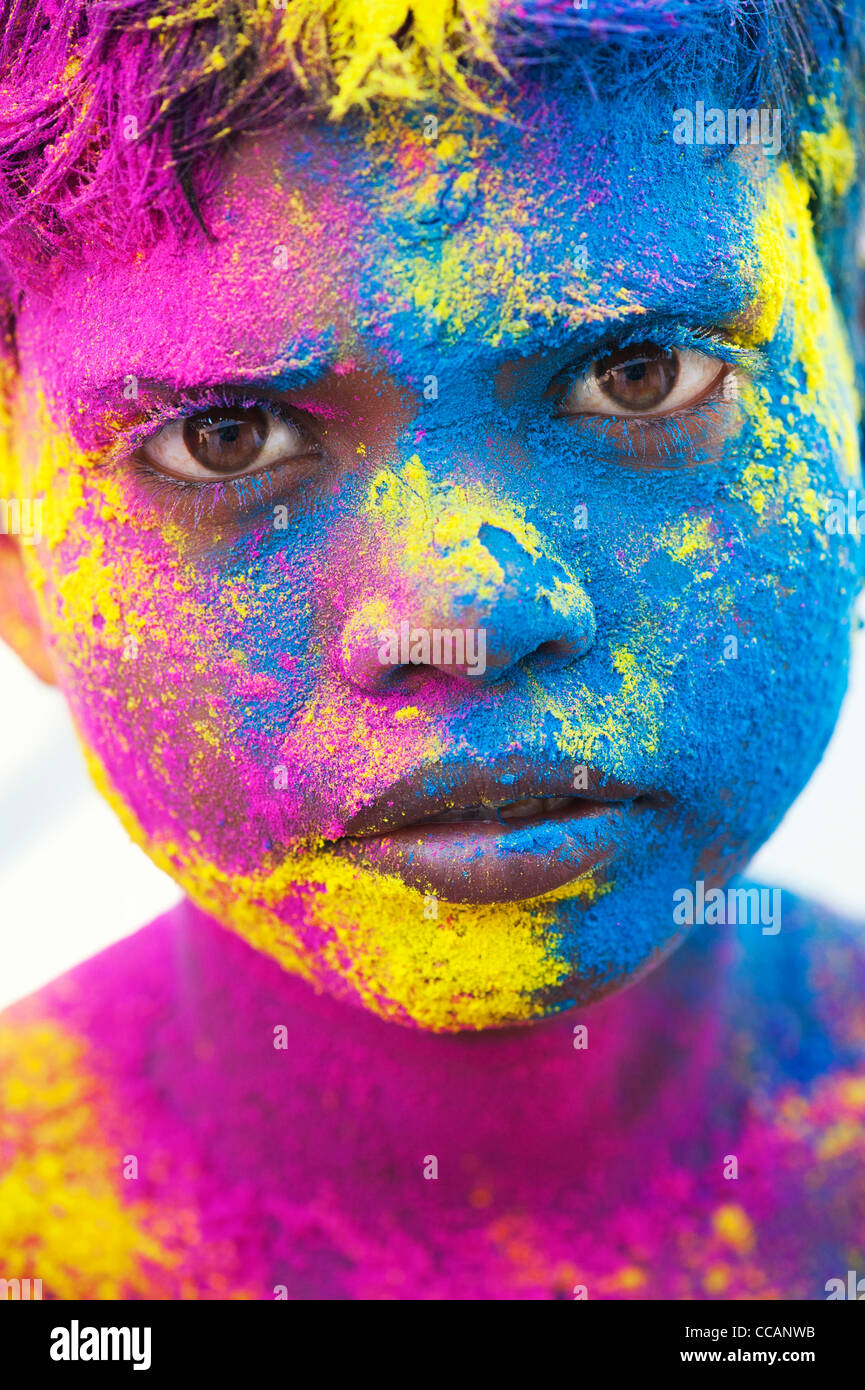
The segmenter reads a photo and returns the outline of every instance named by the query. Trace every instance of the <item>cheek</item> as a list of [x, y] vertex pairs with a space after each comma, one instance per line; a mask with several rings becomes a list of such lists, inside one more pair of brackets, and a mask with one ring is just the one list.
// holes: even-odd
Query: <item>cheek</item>
[[[222, 614], [219, 640], [223, 727], [231, 730], [233, 748], [242, 750], [252, 771], [245, 788], [245, 813], [251, 827], [265, 827], [249, 857], [250, 870], [271, 849], [279, 853], [317, 836], [333, 837], [370, 794], [425, 760], [436, 760], [443, 752], [440, 715], [448, 704], [447, 696], [419, 708], [398, 691], [370, 701], [346, 677], [345, 633], [358, 595], [375, 565], [369, 538], [336, 507], [318, 509], [283, 533], [268, 525], [211, 562], [218, 571], [213, 601]], [[217, 659], [214, 649], [206, 657], [211, 667]]]
[[31, 555], [31, 577], [61, 680], [98, 785], [135, 839], [170, 872], [250, 874], [311, 836], [335, 834], [368, 794], [422, 761], [442, 757], [448, 696], [423, 711], [399, 696], [364, 702], [341, 675], [342, 626], [358, 586], [359, 537], [327, 510], [287, 531], [276, 530], [270, 516], [243, 537], [224, 544], [208, 524], [181, 528], [136, 494], [136, 485], [81, 453], [52, 427], [32, 467], [50, 499], [43, 546]]
[[[846, 685], [851, 612], [859, 584], [855, 537], [830, 535], [825, 526], [826, 503], [840, 458], [817, 415], [781, 406], [768, 434], [766, 401], [754, 391], [742, 400], [742, 429], [715, 465], [654, 477], [622, 473], [613, 489], [606, 477], [582, 493], [590, 521], [579, 551], [598, 613], [599, 645], [584, 664], [587, 687], [607, 688], [613, 738], [625, 739], [624, 757], [637, 757], [641, 737], [649, 756], [649, 774], [674, 793], [698, 836], [718, 836], [742, 845], [756, 844], [771, 829], [810, 776], [831, 733]], [[607, 653], [615, 657], [619, 682], [611, 687], [604, 669]], [[586, 701], [576, 702], [585, 719]]]
[[[296, 702], [297, 677], [289, 654], [294, 634], [289, 628], [273, 651], [274, 675], [259, 671], [249, 660], [247, 626], [258, 602], [249, 553], [235, 553], [227, 566], [195, 560], [189, 548], [192, 537], [137, 503], [132, 489], [117, 473], [76, 452], [63, 436], [51, 431], [35, 466], [48, 498], [44, 543], [28, 557], [32, 580], [61, 679], [96, 778], [136, 838], [152, 847], [194, 849], [209, 858], [257, 857], [292, 816], [292, 799], [266, 795], [272, 756], [264, 758], [251, 713], [268, 696], [289, 711]], [[251, 804], [255, 803], [255, 842], [236, 833], [238, 824], [249, 826]]]
[[[765, 401], [755, 396], [744, 400], [745, 422], [711, 506], [694, 508], [652, 538], [679, 572], [689, 571], [688, 581], [660, 604], [662, 647], [676, 664], [670, 713], [680, 704], [681, 724], [672, 719], [672, 730], [685, 736], [676, 774], [688, 788], [687, 800], [707, 805], [717, 795], [728, 832], [750, 842], [766, 836], [810, 777], [831, 735], [846, 688], [852, 613], [860, 582], [855, 539], [826, 532], [826, 515], [837, 458], [816, 415], [785, 409], [767, 448]], [[645, 568], [648, 576], [661, 561], [657, 554]]]

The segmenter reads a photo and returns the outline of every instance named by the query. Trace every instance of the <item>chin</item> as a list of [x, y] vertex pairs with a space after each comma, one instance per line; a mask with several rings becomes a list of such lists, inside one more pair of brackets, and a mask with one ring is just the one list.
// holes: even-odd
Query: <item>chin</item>
[[306, 980], [317, 990], [401, 1026], [438, 1033], [500, 1029], [542, 1022], [622, 988], [663, 957], [685, 933], [674, 927], [666, 904], [672, 903], [672, 891], [655, 904], [653, 919], [646, 918], [647, 901], [631, 883], [624, 893], [605, 871], [590, 868], [554, 890], [524, 899], [501, 902], [448, 902], [403, 881], [398, 875], [370, 869], [338, 854], [323, 852], [285, 860], [277, 869], [240, 882], [212, 874], [183, 885], [196, 904], [292, 974]]

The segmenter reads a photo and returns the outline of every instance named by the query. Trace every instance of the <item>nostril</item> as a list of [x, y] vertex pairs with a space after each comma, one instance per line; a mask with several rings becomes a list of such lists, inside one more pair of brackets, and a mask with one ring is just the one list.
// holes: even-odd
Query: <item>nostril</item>
[[380, 682], [381, 688], [387, 691], [401, 689], [409, 685], [416, 668], [403, 665], [383, 666], [380, 675]]
[[435, 679], [438, 674], [435, 667], [420, 663], [410, 663], [384, 667], [380, 679], [380, 688], [385, 692], [398, 692], [402, 693], [411, 692]]
[[536, 668], [548, 669], [562, 666], [574, 660], [578, 653], [573, 643], [563, 639], [556, 639], [543, 642], [520, 659], [520, 665], [528, 664]]

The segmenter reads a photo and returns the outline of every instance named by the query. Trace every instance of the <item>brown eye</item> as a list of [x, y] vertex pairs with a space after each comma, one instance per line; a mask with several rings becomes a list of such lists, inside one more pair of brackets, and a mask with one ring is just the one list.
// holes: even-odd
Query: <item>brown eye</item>
[[584, 373], [574, 381], [560, 401], [560, 412], [566, 416], [588, 415], [651, 419], [653, 415], [669, 415], [685, 411], [701, 401], [720, 386], [728, 371], [727, 365], [717, 358], [694, 349], [668, 349], [649, 341], [628, 348], [618, 349], [596, 359]]
[[259, 406], [228, 406], [203, 409], [193, 415], [174, 418], [138, 449], [139, 458], [167, 474], [184, 479], [198, 480], [238, 478], [265, 471], [278, 465], [321, 457], [321, 446], [301, 421]]
[[192, 458], [212, 472], [236, 473], [252, 465], [261, 451], [268, 434], [268, 417], [260, 407], [215, 409], [186, 419], [183, 424], [183, 442]]
[[652, 344], [638, 344], [633, 347], [617, 351], [597, 360], [593, 365], [594, 376], [603, 395], [615, 405], [634, 411], [648, 411], [657, 409], [672, 392], [679, 375], [678, 354]]

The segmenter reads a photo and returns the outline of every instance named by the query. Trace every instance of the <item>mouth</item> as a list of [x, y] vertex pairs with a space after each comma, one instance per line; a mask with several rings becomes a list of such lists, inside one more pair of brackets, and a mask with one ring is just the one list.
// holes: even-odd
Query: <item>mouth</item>
[[[439, 768], [397, 785], [353, 818], [333, 846], [335, 852], [377, 872], [398, 875], [408, 885], [447, 902], [486, 903], [528, 900], [558, 889], [613, 860], [635, 818], [650, 810], [654, 799], [638, 788], [603, 780], [600, 773], [582, 767], [578, 790], [575, 778], [531, 768], [519, 769], [510, 763], [497, 773], [471, 769], [449, 774]], [[437, 791], [429, 789], [435, 781], [452, 784]]]
[[498, 805], [481, 805], [474, 807], [466, 807], [423, 818], [411, 823], [408, 828], [418, 825], [453, 824], [493, 824], [502, 825], [506, 822], [543, 820], [561, 811], [572, 810], [579, 799], [574, 796], [533, 796], [505, 802]]

